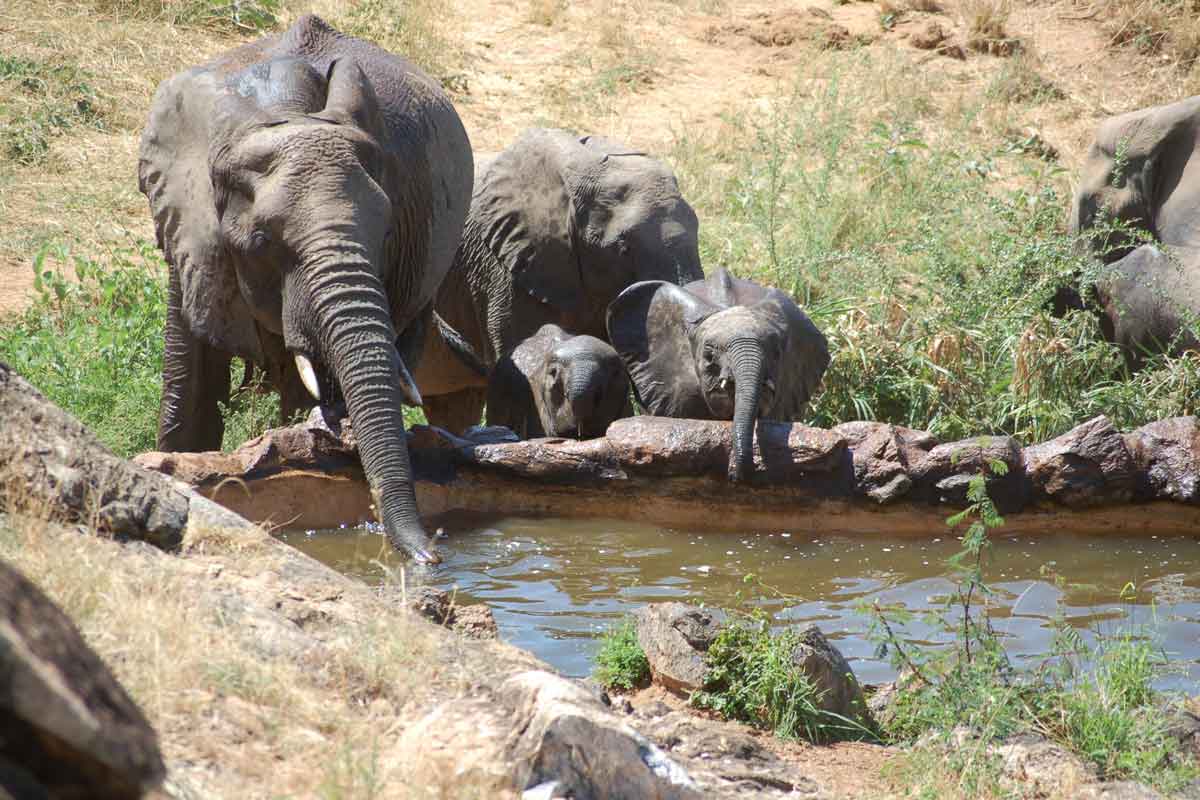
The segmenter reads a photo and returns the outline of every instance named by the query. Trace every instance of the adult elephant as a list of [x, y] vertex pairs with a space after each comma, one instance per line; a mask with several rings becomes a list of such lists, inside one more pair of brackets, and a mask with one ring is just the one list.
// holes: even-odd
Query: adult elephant
[[781, 291], [735, 277], [721, 268], [705, 279], [681, 287], [662, 282], [641, 282], [628, 287], [609, 307], [607, 325], [613, 345], [627, 366], [639, 403], [652, 415], [688, 418], [733, 420], [733, 436], [728, 475], [734, 481], [748, 479], [753, 469], [753, 432], [757, 419], [794, 420], [817, 390], [830, 359], [826, 338], [789, 296]]
[[[682, 196], [673, 170], [659, 160], [607, 138], [552, 129], [530, 129], [504, 151], [478, 168], [470, 211], [454, 263], [438, 295], [436, 310], [454, 330], [458, 330], [489, 368], [547, 323], [557, 325], [569, 333], [606, 339], [605, 308], [626, 286], [641, 280], [661, 280], [679, 284], [703, 278], [698, 251], [696, 214]], [[431, 422], [456, 431], [479, 421], [487, 384], [447, 351], [441, 338], [430, 338], [426, 362], [416, 376], [426, 399], [425, 411]]]
[[440, 86], [407, 61], [366, 42], [344, 35], [312, 15], [302, 17], [286, 32], [247, 44], [166, 80], [157, 91], [141, 142], [139, 177], [155, 220], [159, 243], [170, 267], [159, 441], [162, 450], [215, 449], [221, 444], [222, 424], [218, 404], [228, 397], [230, 357], [236, 355], [261, 365], [281, 391], [285, 410], [303, 407], [305, 390], [320, 398], [344, 397], [365, 471], [377, 499], [378, 513], [392, 544], [421, 561], [438, 560], [417, 513], [400, 404], [422, 404], [405, 359], [420, 351], [435, 294], [453, 259], [469, 203], [473, 158], [462, 123]]
[[1139, 366], [1147, 353], [1197, 348], [1194, 323], [1200, 312], [1200, 96], [1171, 104], [1139, 110], [1105, 120], [1098, 129], [1081, 172], [1070, 220], [1072, 233], [1084, 233], [1095, 257], [1104, 264], [1094, 289], [1106, 335], [1123, 348], [1132, 366]]

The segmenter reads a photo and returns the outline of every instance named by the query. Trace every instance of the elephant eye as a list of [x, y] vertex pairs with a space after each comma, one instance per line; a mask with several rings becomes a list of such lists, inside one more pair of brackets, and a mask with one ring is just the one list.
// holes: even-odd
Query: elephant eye
[[253, 252], [258, 252], [264, 250], [270, 243], [270, 235], [261, 229], [256, 229], [251, 234], [249, 238], [249, 249]]

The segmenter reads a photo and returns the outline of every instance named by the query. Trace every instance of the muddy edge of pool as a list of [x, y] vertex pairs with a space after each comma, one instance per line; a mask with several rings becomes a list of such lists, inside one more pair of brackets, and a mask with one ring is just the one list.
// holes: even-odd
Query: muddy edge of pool
[[[1100, 416], [1051, 441], [1023, 448], [1009, 436], [989, 436], [941, 444], [927, 433], [881, 423], [849, 423], [828, 430], [787, 423], [760, 423], [755, 442], [756, 474], [750, 484], [732, 484], [723, 476], [729, 453], [729, 423], [636, 416], [613, 424], [605, 437], [586, 441], [551, 439], [516, 441], [503, 429], [483, 429], [467, 440], [424, 425], [414, 428], [409, 438], [420, 506], [426, 516], [450, 511], [627, 519], [693, 529], [738, 531], [810, 530], [843, 535], [878, 532], [921, 535], [945, 529], [945, 518], [966, 504], [966, 487], [973, 475], [988, 474], [988, 492], [1007, 519], [1002, 532], [1022, 535], [1062, 533], [1148, 535], [1188, 534], [1200, 529], [1200, 427], [1194, 417], [1163, 420], [1126, 434], [1119, 433]], [[138, 463], [180, 479], [247, 518], [282, 528], [311, 529], [357, 524], [373, 519], [370, 494], [357, 462], [352, 430], [314, 414], [306, 423], [267, 432], [233, 453], [143, 454]]]

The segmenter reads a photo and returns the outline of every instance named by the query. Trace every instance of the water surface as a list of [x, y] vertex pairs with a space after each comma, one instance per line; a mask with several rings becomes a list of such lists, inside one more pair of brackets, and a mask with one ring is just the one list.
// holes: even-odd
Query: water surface
[[[630, 610], [653, 601], [680, 600], [730, 608], [743, 601], [765, 607], [783, 624], [816, 623], [838, 645], [862, 680], [872, 683], [890, 679], [894, 673], [865, 637], [868, 621], [854, 609], [861, 601], [902, 604], [916, 614], [938, 607], [954, 586], [946, 562], [962, 545], [949, 529], [932, 532], [926, 539], [870, 531], [853, 537], [821, 535], [798, 526], [795, 531], [689, 532], [619, 520], [492, 517], [455, 513], [437, 519], [448, 535], [441, 545], [447, 561], [428, 576], [431, 583], [457, 593], [457, 603], [485, 602], [493, 609], [503, 638], [538, 655], [568, 675], [581, 676], [590, 673], [597, 635]], [[993, 535], [994, 545], [984, 573], [995, 591], [993, 620], [1017, 664], [1036, 665], [1051, 648], [1055, 617], [1063, 618], [1091, 641], [1097, 634], [1149, 628], [1177, 667], [1159, 682], [1165, 688], [1200, 687], [1200, 536], [1146, 538], [1064, 535], [1035, 537]], [[333, 567], [371, 582], [383, 579], [382, 564], [398, 567], [401, 563], [374, 526], [281, 534], [284, 540]], [[896, 631], [909, 641], [927, 644], [946, 641], [942, 632], [918, 619]], [[744, 581], [747, 574], [789, 597], [783, 597]]]

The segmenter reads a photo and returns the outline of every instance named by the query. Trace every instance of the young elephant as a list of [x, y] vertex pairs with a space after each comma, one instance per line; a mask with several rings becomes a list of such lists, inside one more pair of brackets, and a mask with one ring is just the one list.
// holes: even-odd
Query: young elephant
[[611, 422], [632, 412], [628, 398], [629, 381], [621, 359], [610, 345], [592, 336], [570, 334], [554, 324], [546, 324], [498, 361], [489, 381], [487, 400], [487, 424], [507, 426], [524, 439], [545, 436], [575, 437], [585, 439], [603, 436]]
[[652, 415], [734, 421], [729, 477], [736, 481], [748, 478], [753, 468], [753, 428], [757, 419], [792, 420], [798, 416], [819, 385], [830, 360], [826, 339], [799, 307], [783, 292], [732, 276], [721, 268], [704, 280], [679, 286], [659, 281], [640, 282], [627, 288], [609, 307], [607, 321], [610, 338], [629, 371], [638, 400]]

